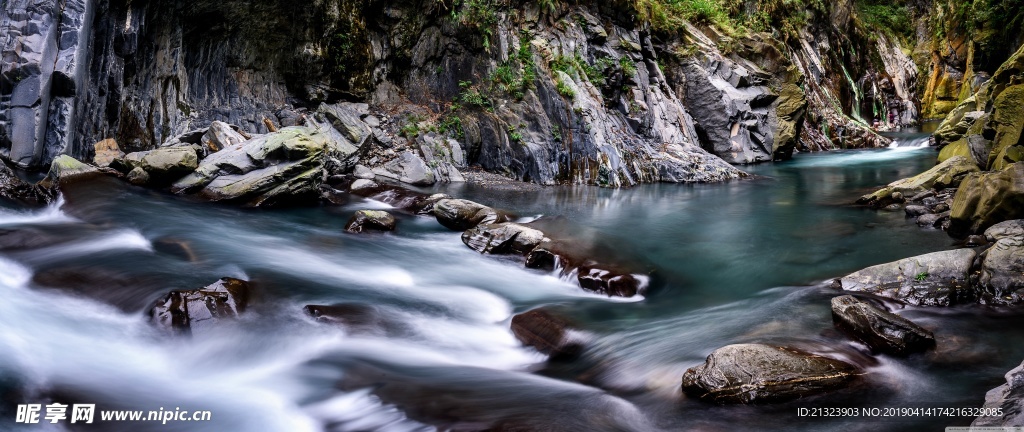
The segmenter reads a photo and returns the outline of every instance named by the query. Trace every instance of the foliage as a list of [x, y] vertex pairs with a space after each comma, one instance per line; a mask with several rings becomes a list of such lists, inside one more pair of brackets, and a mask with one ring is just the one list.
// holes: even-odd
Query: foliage
[[926, 280], [930, 275], [928, 272], [924, 272], [917, 274], [915, 277], [915, 281], [920, 282], [922, 282]]
[[417, 115], [411, 115], [405, 119], [405, 124], [402, 125], [399, 130], [399, 135], [408, 138], [415, 138], [421, 132], [420, 128], [420, 124], [423, 120], [423, 118]]
[[511, 95], [517, 99], [521, 99], [525, 96], [525, 92], [535, 86], [536, 76], [536, 66], [533, 59], [532, 46], [529, 41], [530, 35], [524, 32], [520, 39], [520, 48], [514, 53], [510, 53], [509, 58], [495, 69], [488, 78], [490, 82], [500, 90]]
[[566, 83], [559, 79], [556, 83], [556, 88], [559, 94], [565, 97], [570, 98], [575, 98], [575, 91], [572, 86]]
[[483, 44], [485, 49], [490, 48], [490, 39], [500, 19], [498, 11], [501, 7], [506, 6], [502, 0], [456, 0], [451, 9], [451, 14], [452, 18], [464, 26], [475, 30], [479, 32], [483, 38]]
[[489, 98], [484, 95], [469, 81], [460, 81], [459, 85], [461, 90], [457, 100], [462, 104], [469, 107], [490, 108], [493, 106]]
[[443, 134], [458, 139], [464, 138], [464, 130], [462, 124], [462, 119], [453, 112], [459, 108], [453, 105], [452, 109], [453, 113], [442, 116], [438, 124], [438, 131]]
[[908, 6], [898, 2], [879, 0], [858, 0], [856, 4], [857, 16], [871, 29], [888, 33], [904, 40], [908, 40], [914, 37], [914, 24], [912, 15]]
[[523, 136], [516, 126], [508, 126], [509, 139], [514, 143], [523, 143]]
[[634, 76], [637, 72], [636, 66], [633, 61], [626, 57], [622, 57], [619, 61], [620, 68], [625, 76], [629, 77]]

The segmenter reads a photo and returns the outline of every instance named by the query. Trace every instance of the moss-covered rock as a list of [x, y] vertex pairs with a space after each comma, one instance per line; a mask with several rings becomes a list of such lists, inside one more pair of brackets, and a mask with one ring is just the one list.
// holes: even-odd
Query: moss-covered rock
[[1024, 163], [1016, 163], [1001, 171], [969, 174], [963, 181], [955, 196], [951, 211], [949, 234], [958, 237], [979, 233], [991, 226], [1003, 221], [1024, 218]]
[[969, 155], [955, 155], [925, 172], [913, 177], [896, 181], [881, 189], [871, 194], [865, 195], [859, 199], [858, 203], [876, 206], [883, 206], [891, 203], [893, 194], [898, 192], [906, 198], [933, 188], [942, 189], [958, 186], [963, 179], [970, 173], [979, 171], [978, 167]]
[[84, 180], [101, 175], [97, 168], [88, 164], [82, 162], [68, 155], [61, 155], [54, 159], [47, 175], [40, 183], [43, 188], [48, 189], [67, 185], [73, 182]]
[[1021, 135], [1024, 128], [1024, 85], [1012, 85], [1001, 92], [995, 100], [992, 112], [992, 119], [988, 125], [996, 131], [987, 165], [991, 169], [998, 170], [1005, 169], [1008, 165], [1020, 160], [1020, 153]]
[[195, 193], [202, 198], [214, 201], [234, 201], [257, 207], [314, 202], [318, 195], [318, 189], [331, 162], [349, 157], [355, 150], [342, 150], [328, 134], [303, 127], [288, 127], [277, 132], [261, 136], [238, 146], [226, 148], [207, 157], [192, 173], [177, 181], [171, 189], [177, 194]]

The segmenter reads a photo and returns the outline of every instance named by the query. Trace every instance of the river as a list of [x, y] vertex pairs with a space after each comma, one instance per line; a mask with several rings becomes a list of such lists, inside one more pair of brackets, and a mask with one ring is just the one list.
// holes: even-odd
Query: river
[[[1024, 356], [1020, 312], [986, 307], [905, 308], [901, 314], [936, 332], [938, 351], [906, 358], [872, 357], [833, 329], [828, 300], [837, 294], [824, 282], [871, 265], [955, 246], [942, 231], [920, 229], [900, 213], [879, 212], [849, 205], [863, 191], [930, 168], [936, 155], [916, 135], [906, 135], [895, 148], [799, 155], [792, 161], [748, 167], [755, 179], [715, 185], [658, 184], [620, 190], [559, 186], [531, 192], [453, 184], [439, 190], [528, 216], [562, 216], [575, 227], [574, 235], [587, 236], [652, 273], [650, 288], [643, 297], [616, 300], [591, 294], [551, 274], [525, 269], [516, 260], [478, 255], [431, 218], [399, 215], [399, 231], [383, 235], [350, 235], [341, 230], [353, 210], [387, 206], [362, 200], [338, 207], [254, 211], [194, 202], [105, 180], [68, 191], [58, 205], [41, 210], [0, 209], [0, 232], [22, 232], [34, 239], [0, 254], [0, 430], [19, 430], [11, 421], [16, 400], [96, 403], [102, 410], [210, 410], [212, 421], [194, 423], [110, 423], [87, 425], [80, 430], [197, 431], [361, 431], [478, 430], [489, 425], [546, 430], [905, 430], [969, 424], [972, 418], [809, 418], [796, 415], [801, 407], [975, 407]], [[867, 375], [850, 389], [778, 405], [717, 407], [681, 396], [680, 375], [720, 346], [743, 342], [781, 343], [845, 359], [865, 367]], [[168, 338], [147, 324], [146, 308], [169, 290], [200, 288], [228, 275], [254, 281], [255, 303], [241, 318], [188, 338]], [[581, 361], [546, 364], [542, 355], [519, 345], [509, 330], [511, 315], [543, 305], [573, 318], [590, 340]], [[302, 313], [306, 304], [360, 303], [374, 309], [378, 327], [347, 330], [315, 322]], [[186, 253], [167, 244], [188, 244]]]

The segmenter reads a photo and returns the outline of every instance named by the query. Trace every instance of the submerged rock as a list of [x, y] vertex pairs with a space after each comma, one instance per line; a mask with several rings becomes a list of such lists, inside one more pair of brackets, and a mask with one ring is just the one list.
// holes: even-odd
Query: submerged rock
[[974, 301], [976, 296], [968, 283], [968, 275], [977, 253], [970, 249], [958, 249], [927, 254], [870, 267], [833, 281], [833, 287], [849, 291], [864, 292], [895, 299], [914, 305], [939, 306], [950, 306]]
[[499, 223], [497, 224], [478, 225], [465, 231], [461, 237], [464, 244], [480, 253], [493, 254], [513, 254], [526, 255], [546, 239], [543, 232], [523, 224], [513, 223]]
[[248, 303], [250, 287], [248, 281], [232, 278], [222, 278], [221, 280], [202, 289], [179, 291], [172, 291], [154, 305], [149, 312], [151, 322], [161, 329], [189, 334], [206, 329], [224, 319], [234, 318], [244, 311]]
[[571, 323], [567, 320], [542, 309], [537, 309], [515, 315], [511, 320], [511, 329], [513, 333], [524, 345], [532, 347], [554, 359], [569, 359], [577, 357], [583, 349], [583, 343], [581, 335], [571, 328]]
[[112, 305], [126, 312], [134, 313], [147, 307], [151, 300], [151, 295], [162, 288], [160, 279], [151, 275], [143, 275], [136, 271], [126, 271], [99, 265], [79, 266], [66, 266], [46, 267], [33, 275], [32, 282], [36, 287], [61, 290]]
[[1024, 364], [1023, 364], [1005, 374], [1006, 383], [989, 391], [986, 395], [983, 410], [987, 415], [977, 417], [971, 425], [973, 427], [1024, 427]]
[[742, 403], [780, 402], [841, 388], [850, 383], [859, 373], [854, 366], [841, 361], [788, 348], [759, 344], [737, 344], [720, 348], [709, 355], [705, 364], [687, 370], [682, 378], [682, 389], [688, 395], [708, 401], [723, 404]]
[[960, 237], [981, 232], [998, 223], [1007, 220], [1024, 218], [1024, 162], [1013, 164], [1001, 171], [973, 174], [964, 180], [955, 197], [952, 205], [950, 226], [948, 232], [955, 237]]
[[489, 224], [506, 222], [510, 219], [509, 215], [479, 203], [462, 199], [442, 199], [435, 204], [433, 211], [436, 218], [440, 224], [452, 230], [459, 231], [464, 231], [482, 224]]
[[409, 332], [408, 324], [388, 315], [384, 309], [378, 306], [359, 303], [346, 303], [331, 305], [307, 305], [303, 309], [306, 314], [317, 322], [340, 327], [348, 333], [359, 334], [370, 334], [390, 336]]
[[345, 227], [345, 231], [355, 233], [360, 233], [366, 231], [393, 231], [396, 227], [396, 220], [394, 216], [385, 211], [369, 210], [358, 210], [350, 219]]
[[837, 327], [849, 333], [869, 346], [872, 350], [897, 355], [905, 355], [926, 350], [935, 346], [935, 339], [932, 333], [908, 320], [890, 312], [881, 309], [848, 295], [832, 298], [831, 305], [833, 319]]

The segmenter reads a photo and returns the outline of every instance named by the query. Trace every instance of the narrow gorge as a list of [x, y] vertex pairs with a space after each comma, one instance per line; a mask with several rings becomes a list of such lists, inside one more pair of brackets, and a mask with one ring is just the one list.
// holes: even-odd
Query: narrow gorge
[[[7, 0], [0, 4], [0, 289], [7, 301], [0, 303], [0, 430], [30, 430], [51, 424], [59, 430], [408, 431], [928, 430], [954, 426], [1024, 426], [1019, 379], [1024, 349], [1024, 143], [1024, 3], [990, 0], [615, 0], [607, 2], [492, 0], [136, 1], [126, 0]], [[95, 406], [95, 422], [76, 423], [78, 405]], [[116, 419], [116, 412], [137, 412], [142, 417]]]

